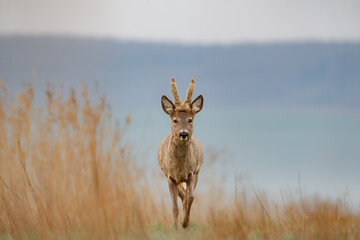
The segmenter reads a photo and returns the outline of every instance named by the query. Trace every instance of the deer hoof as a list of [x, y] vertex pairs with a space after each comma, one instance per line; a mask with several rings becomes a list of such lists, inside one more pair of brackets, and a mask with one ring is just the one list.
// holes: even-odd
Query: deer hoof
[[182, 225], [184, 230], [188, 230], [189, 228], [189, 223], [187, 222], [183, 222]]

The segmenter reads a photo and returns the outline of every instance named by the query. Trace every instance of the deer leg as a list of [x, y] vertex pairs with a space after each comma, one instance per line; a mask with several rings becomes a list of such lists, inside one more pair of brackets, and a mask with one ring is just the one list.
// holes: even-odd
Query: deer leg
[[186, 191], [185, 200], [183, 205], [184, 217], [182, 224], [183, 228], [187, 228], [189, 225], [190, 216], [191, 206], [192, 204], [194, 199], [193, 192], [195, 184], [196, 176], [195, 178], [194, 174], [190, 173], [188, 179], [186, 183], [187, 184]]
[[194, 191], [196, 187], [197, 186], [198, 178], [198, 173], [196, 173], [195, 176]]
[[169, 189], [172, 200], [173, 207], [173, 211], [174, 225], [177, 230], [178, 224], [178, 217], [179, 213], [177, 201], [178, 193], [178, 189], [176, 184], [172, 182], [169, 178], [168, 181]]
[[184, 183], [179, 183], [181, 184], [177, 185], [178, 189], [178, 195], [181, 199], [183, 204], [184, 204], [185, 195], [186, 195], [185, 189], [184, 189], [182, 184]]

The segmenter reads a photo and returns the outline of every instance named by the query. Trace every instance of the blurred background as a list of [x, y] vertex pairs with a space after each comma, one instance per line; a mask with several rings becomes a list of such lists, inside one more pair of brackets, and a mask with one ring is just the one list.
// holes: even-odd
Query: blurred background
[[[230, 192], [234, 190], [234, 177], [241, 177], [240, 185], [252, 185], [266, 191], [275, 199], [279, 199], [280, 191], [298, 191], [300, 181], [303, 192], [327, 198], [348, 197], [356, 207], [360, 207], [360, 72], [360, 2], [356, 0], [336, 1], [332, 0], [304, 1], [286, 0], [256, 1], [203, 1], [176, 1], [160, 0], [118, 1], [112, 0], [100, 1], [55, 1], [33, 0], [16, 1], [0, 0], [0, 76], [5, 83], [11, 100], [26, 84], [31, 83], [35, 89], [35, 105], [44, 107], [46, 100], [45, 90], [48, 83], [57, 89], [63, 88], [65, 95], [70, 93], [70, 88], [81, 89], [82, 84], [88, 84], [92, 99], [105, 95], [112, 108], [113, 117], [122, 121], [130, 114], [132, 121], [131, 126], [126, 133], [126, 139], [142, 149], [142, 155], [149, 167], [159, 171], [156, 154], [158, 144], [170, 131], [171, 122], [161, 108], [160, 99], [163, 94], [171, 98], [170, 79], [175, 76], [181, 98], [184, 98], [191, 77], [196, 79], [194, 98], [201, 93], [205, 99], [203, 110], [197, 115], [194, 125], [194, 134], [202, 143], [206, 151], [205, 162], [210, 152], [216, 152], [222, 161], [216, 163], [220, 175], [226, 175], [224, 188]], [[199, 179], [199, 186], [206, 186], [204, 180]]]

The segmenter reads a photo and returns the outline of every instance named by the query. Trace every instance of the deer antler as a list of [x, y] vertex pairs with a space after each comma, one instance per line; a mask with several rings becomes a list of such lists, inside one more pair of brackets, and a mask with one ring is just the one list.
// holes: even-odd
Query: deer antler
[[182, 103], [178, 93], [176, 83], [174, 78], [172, 78], [171, 81], [171, 88], [174, 101], [175, 107], [181, 107], [182, 105]]
[[191, 79], [190, 85], [189, 85], [186, 96], [184, 104], [186, 107], [190, 107], [192, 99], [193, 92], [195, 84], [195, 79], [193, 79], [195, 78]]

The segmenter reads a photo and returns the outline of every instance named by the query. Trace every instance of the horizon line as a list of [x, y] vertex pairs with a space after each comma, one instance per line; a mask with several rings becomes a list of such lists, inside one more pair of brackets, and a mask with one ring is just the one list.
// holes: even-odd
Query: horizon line
[[208, 41], [210, 42], [190, 41], [177, 41], [168, 39], [158, 40], [154, 39], [136, 38], [126, 38], [111, 36], [101, 36], [78, 34], [74, 34], [68, 33], [64, 34], [54, 33], [0, 33], [0, 38], [9, 38], [13, 37], [30, 38], [56, 38], [84, 40], [107, 41], [116, 42], [145, 44], [166, 45], [175, 45], [191, 47], [229, 47], [243, 45], [276, 45], [299, 44], [360, 44], [360, 39], [314, 39], [310, 38], [306, 39], [289, 39], [267, 40], [244, 40], [224, 42]]

